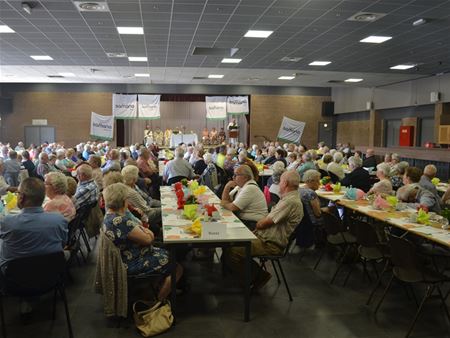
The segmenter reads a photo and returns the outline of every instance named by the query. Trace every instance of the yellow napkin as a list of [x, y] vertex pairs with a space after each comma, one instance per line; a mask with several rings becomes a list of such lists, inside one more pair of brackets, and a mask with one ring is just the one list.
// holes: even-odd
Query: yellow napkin
[[398, 198], [397, 200], [396, 196], [388, 196], [387, 195], [386, 200], [394, 209], [396, 207], [398, 203]]
[[188, 229], [189, 230], [200, 236], [201, 236], [202, 229], [202, 225], [200, 219], [201, 218], [198, 218], [194, 220], [192, 224]]
[[255, 163], [255, 165], [259, 172], [263, 171], [264, 169], [264, 165], [262, 164]]
[[431, 181], [433, 185], [437, 186], [440, 182], [440, 179], [436, 177], [434, 177]]
[[13, 193], [9, 192], [8, 192], [5, 198], [6, 206], [7, 211], [17, 208], [17, 195]]
[[337, 183], [332, 186], [334, 194], [335, 193], [339, 193], [341, 190], [341, 185], [339, 181], [338, 183]]
[[193, 191], [194, 196], [198, 197], [199, 196], [205, 193], [206, 191], [206, 187], [204, 186], [199, 186], [198, 188]]
[[193, 180], [193, 181], [190, 182], [189, 187], [192, 192], [194, 192], [199, 186], [199, 185], [198, 181]]
[[430, 215], [422, 209], [419, 209], [417, 216], [417, 223], [422, 224], [428, 225], [429, 223]]
[[193, 220], [196, 218], [197, 214], [197, 209], [198, 205], [196, 204], [185, 204], [184, 207], [183, 213], [186, 218], [192, 220]]

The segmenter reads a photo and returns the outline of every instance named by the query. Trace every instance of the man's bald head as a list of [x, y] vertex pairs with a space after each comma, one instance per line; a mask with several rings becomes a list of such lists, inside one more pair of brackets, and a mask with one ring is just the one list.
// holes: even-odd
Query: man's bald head
[[430, 165], [425, 166], [423, 174], [431, 179], [435, 177], [437, 172], [437, 169], [435, 165], [432, 164], [428, 164]]

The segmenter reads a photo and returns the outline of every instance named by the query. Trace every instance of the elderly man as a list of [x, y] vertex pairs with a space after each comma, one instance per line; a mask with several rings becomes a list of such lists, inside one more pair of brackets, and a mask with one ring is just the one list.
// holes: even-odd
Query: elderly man
[[20, 258], [48, 254], [58, 252], [62, 252], [67, 239], [67, 222], [60, 213], [44, 213], [42, 206], [45, 196], [45, 187], [43, 182], [36, 178], [27, 178], [19, 185], [18, 206], [23, 211], [15, 215], [8, 215], [0, 220], [0, 248], [0, 266], [2, 273], [10, 261]]
[[362, 166], [368, 168], [374, 168], [377, 166], [377, 162], [375, 157], [375, 153], [373, 149], [372, 148], [368, 148], [366, 152], [366, 155], [364, 160]]
[[105, 164], [101, 169], [103, 174], [105, 174], [110, 171], [119, 171], [121, 170], [121, 166], [119, 158], [120, 158], [120, 154], [118, 150], [116, 149], [111, 149], [106, 155], [108, 159]]
[[169, 184], [174, 183], [174, 180], [178, 180], [178, 178], [183, 177], [183, 178], [192, 179], [194, 176], [194, 172], [192, 167], [189, 162], [184, 159], [184, 149], [178, 146], [175, 150], [175, 158], [169, 162], [167, 164], [164, 169], [163, 176], [163, 180]]
[[429, 211], [439, 213], [441, 212], [440, 199], [437, 195], [435, 195], [428, 190], [422, 187], [417, 183], [412, 183], [404, 186], [398, 189], [397, 194], [397, 198], [402, 201], [408, 203], [412, 204], [413, 207], [423, 206], [427, 208]]
[[362, 167], [362, 159], [358, 157], [351, 156], [348, 160], [349, 166], [351, 172], [345, 176], [341, 183], [344, 186], [349, 187], [351, 186], [362, 190], [367, 193], [371, 188], [370, 181], [370, 176], [367, 170]]
[[425, 167], [423, 173], [419, 181], [419, 185], [423, 188], [428, 190], [432, 193], [437, 196], [439, 196], [438, 193], [436, 186], [433, 184], [431, 180], [435, 177], [436, 177], [437, 169], [435, 165], [430, 164], [426, 166]]
[[276, 148], [274, 146], [270, 146], [268, 149], [267, 157], [266, 158], [263, 162], [263, 164], [268, 165], [270, 165], [276, 162], [277, 160], [276, 155], [275, 157], [276, 152]]
[[[256, 225], [255, 235], [258, 237], [251, 242], [251, 252], [252, 256], [268, 255], [275, 255], [279, 254], [285, 249], [288, 244], [289, 237], [299, 224], [303, 217], [303, 207], [298, 190], [300, 179], [299, 174], [295, 171], [287, 171], [281, 175], [280, 182], [280, 188], [281, 200], [274, 206], [269, 214], [258, 221]], [[234, 272], [244, 275], [244, 268], [245, 252], [243, 248], [233, 248], [230, 251], [227, 261]], [[252, 280], [253, 288], [258, 289], [265, 285], [271, 277], [270, 273], [261, 269], [257, 263], [253, 260], [252, 273]]]
[[36, 168], [36, 172], [37, 176], [43, 180], [44, 180], [45, 175], [51, 171], [51, 169], [49, 163], [49, 157], [47, 153], [43, 152], [42, 151], [39, 155], [39, 163]]
[[3, 169], [4, 171], [3, 165], [3, 161], [4, 160], [0, 159], [0, 195], [5, 195], [9, 190], [9, 192], [13, 192], [17, 191], [17, 187], [13, 187], [8, 184], [5, 180], [3, 176]]
[[77, 168], [76, 173], [78, 181], [79, 181], [76, 192], [74, 196], [75, 202], [75, 207], [78, 211], [82, 207], [94, 204], [98, 199], [98, 188], [96, 184], [93, 179], [92, 168], [87, 164], [82, 164]]
[[226, 209], [235, 212], [236, 214], [251, 231], [256, 227], [256, 222], [267, 215], [267, 204], [263, 193], [254, 179], [253, 173], [251, 169], [248, 165], [242, 165], [234, 169], [234, 179], [225, 185], [222, 195], [221, 205]]
[[17, 187], [19, 184], [19, 176], [21, 168], [21, 163], [18, 161], [17, 156], [17, 152], [15, 151], [9, 151], [9, 158], [4, 161], [4, 171], [3, 175], [5, 179], [5, 180], [9, 185]]

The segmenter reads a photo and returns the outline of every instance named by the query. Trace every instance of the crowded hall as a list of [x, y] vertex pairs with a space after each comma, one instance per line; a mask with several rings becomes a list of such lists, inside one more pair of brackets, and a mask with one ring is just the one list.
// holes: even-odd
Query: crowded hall
[[317, 337], [321, 338], [450, 337], [450, 0], [0, 0], [0, 334], [1, 338], [122, 337]]

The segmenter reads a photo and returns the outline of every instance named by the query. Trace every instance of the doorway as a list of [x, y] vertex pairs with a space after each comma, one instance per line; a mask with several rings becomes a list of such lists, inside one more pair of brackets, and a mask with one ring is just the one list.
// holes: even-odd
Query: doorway
[[332, 122], [328, 121], [324, 122], [319, 122], [318, 134], [318, 138], [317, 142], [325, 142], [325, 143], [328, 147], [333, 148], [334, 146], [333, 130], [333, 126]]
[[24, 139], [26, 147], [28, 147], [32, 144], [36, 145], [40, 145], [44, 143], [51, 143], [55, 142], [55, 127], [47, 126], [24, 126], [24, 133], [25, 137]]

